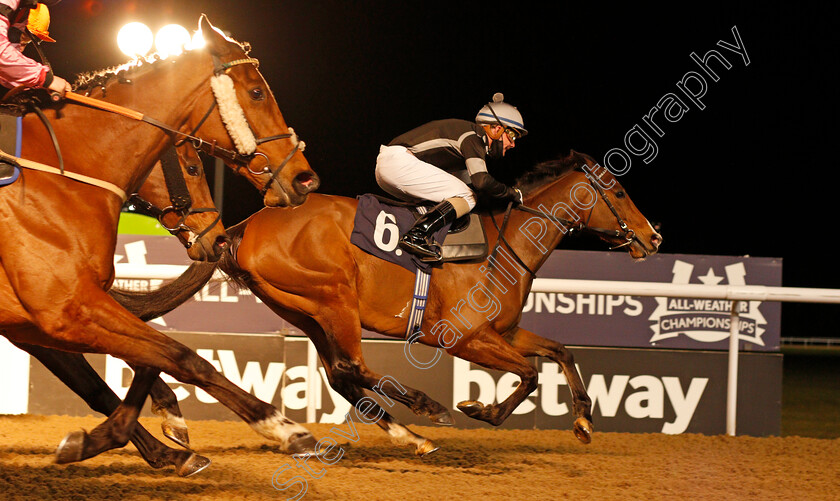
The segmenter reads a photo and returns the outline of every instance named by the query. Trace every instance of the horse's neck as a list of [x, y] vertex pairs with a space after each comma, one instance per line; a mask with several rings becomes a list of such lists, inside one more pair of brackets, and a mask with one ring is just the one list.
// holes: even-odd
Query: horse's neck
[[[70, 144], [76, 141], [61, 138], [84, 138], [88, 148], [72, 148], [65, 146], [62, 151], [67, 169], [111, 182], [128, 191], [135, 191], [148, 174], [168, 143], [166, 135], [155, 126], [103, 110], [87, 108], [69, 103], [65, 108], [66, 120], [53, 120], [54, 127], [61, 146], [66, 141]], [[183, 127], [199, 96], [206, 97], [209, 93], [209, 71], [196, 71], [198, 61], [183, 61], [184, 68], [164, 67], [150, 70], [132, 79], [132, 83], [116, 82], [108, 85], [106, 94], [108, 102], [142, 113], [176, 130]], [[113, 130], [130, 130], [130, 137], [118, 137]], [[95, 164], [91, 160], [91, 149], [98, 158]], [[96, 145], [96, 140], [101, 137], [108, 139]], [[204, 84], [208, 88], [207, 93], [200, 90]], [[115, 166], [111, 170], [104, 166]], [[208, 70], [211, 64], [208, 60]]]
[[165, 207], [169, 205], [170, 195], [166, 185], [165, 177], [162, 168], [159, 164], [155, 164], [148, 175], [145, 179], [141, 179], [140, 184], [136, 191], [138, 196], [144, 200], [159, 208]]
[[[503, 232], [504, 242], [498, 242], [498, 246], [509, 254], [513, 253], [517, 256], [511, 256], [519, 266], [524, 265], [535, 274], [548, 258], [552, 251], [570, 230], [558, 222], [545, 217], [528, 213], [514, 208], [511, 212]], [[582, 210], [569, 201], [570, 190], [574, 181], [569, 175], [552, 182], [545, 187], [539, 189], [525, 200], [525, 206], [539, 210], [549, 216], [554, 211], [554, 215], [559, 218], [578, 221], [583, 219]], [[504, 223], [504, 213], [493, 216], [500, 228]], [[569, 211], [557, 209], [561, 207], [569, 207]]]

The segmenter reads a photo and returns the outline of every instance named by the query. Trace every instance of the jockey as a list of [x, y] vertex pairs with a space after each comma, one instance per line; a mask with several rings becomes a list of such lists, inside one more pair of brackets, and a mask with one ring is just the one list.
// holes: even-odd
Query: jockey
[[33, 0], [0, 0], [0, 85], [11, 89], [20, 86], [45, 88], [63, 94], [71, 89], [70, 84], [60, 77], [54, 75], [49, 67], [33, 60], [22, 54], [21, 41], [26, 42], [25, 35], [29, 23], [33, 35], [44, 41], [53, 41], [48, 35], [49, 19], [49, 11], [46, 5], [55, 5], [59, 0], [50, 0], [39, 3]]
[[393, 139], [387, 146], [382, 145], [376, 162], [376, 180], [380, 187], [392, 196], [411, 202], [427, 200], [438, 203], [435, 207], [421, 217], [399, 241], [400, 247], [428, 262], [435, 262], [441, 259], [440, 247], [431, 240], [433, 234], [456, 219], [470, 212], [476, 206], [476, 196], [497, 201], [522, 203], [521, 192], [494, 179], [487, 171], [486, 158], [500, 158], [515, 145], [515, 141], [527, 134], [521, 115], [515, 107], [505, 102], [502, 93], [495, 93], [493, 101], [480, 108], [474, 122], [456, 119], [447, 119], [430, 122]]

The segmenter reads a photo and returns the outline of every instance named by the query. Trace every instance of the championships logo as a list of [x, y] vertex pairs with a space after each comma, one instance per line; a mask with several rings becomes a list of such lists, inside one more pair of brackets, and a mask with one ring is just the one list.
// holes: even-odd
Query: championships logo
[[[731, 317], [730, 316], [732, 301], [726, 300], [694, 299], [685, 299], [656, 297], [657, 307], [648, 319], [654, 323], [650, 326], [653, 332], [650, 344], [683, 335], [701, 343], [713, 343], [729, 338]], [[767, 321], [760, 311], [761, 301], [739, 302], [739, 339], [764, 347], [763, 335]], [[678, 260], [674, 263], [672, 284], [689, 284], [695, 265]], [[745, 268], [742, 262], [724, 267], [726, 279], [730, 285], [745, 285]], [[704, 285], [718, 285], [725, 277], [717, 275], [712, 267], [705, 275], [698, 277]]]

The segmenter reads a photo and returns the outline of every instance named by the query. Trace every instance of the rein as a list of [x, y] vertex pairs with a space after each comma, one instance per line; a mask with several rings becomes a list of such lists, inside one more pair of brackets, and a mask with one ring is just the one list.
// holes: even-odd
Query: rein
[[[501, 227], [498, 226], [495, 217], [490, 217], [499, 235], [495, 245], [488, 259], [494, 258], [502, 242], [511, 252], [516, 261], [527, 270], [532, 279], [536, 278], [536, 273], [530, 269], [518, 255], [507, 240], [505, 236], [505, 232], [513, 206], [513, 202], [510, 202], [507, 206]], [[530, 211], [534, 211], [534, 209], [530, 209]]]
[[589, 217], [585, 223], [576, 223], [521, 204], [514, 207], [513, 202], [509, 203], [506, 209], [501, 228], [497, 223], [495, 217], [491, 217], [494, 226], [498, 232], [499, 236], [490, 255], [493, 258], [502, 243], [508, 248], [517, 262], [527, 270], [532, 279], [536, 277], [536, 273], [530, 269], [518, 255], [507, 240], [505, 236], [505, 231], [513, 208], [548, 220], [567, 228], [569, 233], [576, 230], [589, 232], [599, 236], [623, 238], [624, 242], [609, 249], [613, 250], [630, 245], [636, 240], [635, 233], [625, 222], [598, 182], [593, 180], [589, 173], [585, 174], [589, 182], [614, 216], [620, 229], [616, 230], [610, 230], [587, 226], [592, 213], [590, 209]]
[[[250, 161], [250, 157], [243, 156], [236, 152], [216, 145], [215, 141], [209, 142], [190, 134], [175, 129], [158, 120], [133, 110], [111, 103], [72, 92], [66, 92], [65, 99], [94, 108], [114, 113], [135, 120], [147, 123], [170, 134], [181, 136], [180, 143], [188, 140], [198, 149], [212, 156], [238, 164], [246, 164]], [[215, 106], [215, 102], [205, 117], [209, 115]]]
[[[218, 98], [216, 97], [208, 110], [191, 133], [186, 133], [173, 128], [158, 120], [133, 110], [111, 103], [72, 92], [66, 92], [65, 98], [76, 103], [120, 115], [135, 120], [147, 123], [169, 134], [180, 137], [175, 144], [182, 144], [189, 140], [196, 149], [231, 164], [235, 164], [237, 172], [244, 166], [253, 175], [272, 174], [261, 190], [261, 195], [265, 195], [271, 185], [296, 152], [302, 151], [302, 144], [293, 132], [273, 135], [255, 139], [255, 145], [281, 139], [292, 139], [295, 147], [278, 166], [272, 171], [269, 159], [264, 153], [254, 151], [243, 153], [217, 146], [216, 141], [207, 141], [195, 135], [216, 107]], [[234, 66], [242, 64], [260, 64], [256, 58], [245, 58], [222, 63], [217, 56], [213, 56], [214, 68], [214, 78], [224, 75]], [[265, 167], [260, 171], [251, 170], [249, 165], [256, 156], [262, 156], [267, 162]], [[45, 117], [39, 114], [50, 132], [57, 152], [58, 146], [51, 128]], [[124, 192], [120, 189], [121, 195], [108, 186], [109, 190], [121, 196], [122, 200], [127, 200]], [[59, 152], [60, 172], [64, 176], [63, 160]], [[93, 179], [86, 176], [67, 175], [80, 181], [80, 178]], [[229, 134], [236, 141], [235, 134], [225, 122]], [[101, 183], [88, 183], [103, 187]], [[40, 170], [51, 172], [53, 168]]]

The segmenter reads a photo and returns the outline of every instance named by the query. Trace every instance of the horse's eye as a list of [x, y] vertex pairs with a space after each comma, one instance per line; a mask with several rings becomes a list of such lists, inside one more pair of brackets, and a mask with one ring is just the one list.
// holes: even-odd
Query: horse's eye
[[259, 101], [263, 100], [265, 99], [265, 95], [262, 89], [258, 87], [257, 88], [251, 89], [249, 93], [252, 100]]
[[194, 176], [199, 176], [200, 174], [200, 170], [199, 166], [195, 164], [190, 164], [192, 165], [187, 166], [187, 171], [189, 175]]
[[621, 199], [625, 197], [625, 192], [621, 191], [617, 191], [615, 195], [617, 199], [618, 198]]

